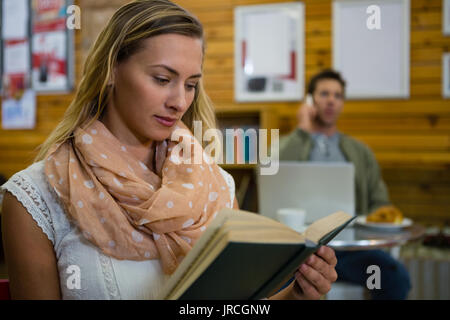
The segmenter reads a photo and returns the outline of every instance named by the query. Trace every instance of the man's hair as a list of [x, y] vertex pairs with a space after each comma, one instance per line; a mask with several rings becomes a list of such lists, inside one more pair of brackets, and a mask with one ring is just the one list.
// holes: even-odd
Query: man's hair
[[344, 79], [342, 77], [340, 73], [331, 69], [326, 69], [317, 74], [312, 77], [309, 83], [307, 92], [310, 94], [313, 94], [317, 86], [317, 84], [320, 80], [329, 79], [335, 80], [339, 82], [341, 85], [343, 90], [343, 94], [345, 97], [345, 91], [346, 83]]

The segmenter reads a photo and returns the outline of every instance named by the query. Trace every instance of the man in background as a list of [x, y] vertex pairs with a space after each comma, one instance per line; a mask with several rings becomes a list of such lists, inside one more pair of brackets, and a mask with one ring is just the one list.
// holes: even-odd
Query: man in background
[[[308, 87], [308, 93], [312, 98], [300, 107], [298, 114], [298, 126], [293, 132], [280, 141], [280, 160], [289, 161], [352, 162], [355, 168], [355, 208], [357, 214], [366, 215], [378, 208], [390, 204], [387, 188], [381, 176], [380, 169], [372, 151], [364, 144], [344, 134], [340, 133], [337, 127], [337, 122], [343, 108], [345, 95], [345, 82], [339, 73], [332, 70], [325, 70], [312, 77]], [[374, 289], [370, 291], [372, 299], [406, 299], [411, 286], [408, 272], [401, 263], [382, 250], [368, 250], [364, 251], [336, 251], [338, 262], [336, 269], [338, 276], [338, 281], [343, 281], [358, 284], [365, 287], [368, 275], [366, 271], [368, 266], [373, 265], [379, 266], [381, 271], [381, 289]]]

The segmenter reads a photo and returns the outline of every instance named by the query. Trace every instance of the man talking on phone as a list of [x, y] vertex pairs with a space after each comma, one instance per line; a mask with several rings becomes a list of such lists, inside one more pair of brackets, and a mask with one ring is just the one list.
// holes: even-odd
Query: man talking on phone
[[[344, 105], [346, 83], [338, 72], [331, 70], [325, 70], [312, 77], [308, 87], [308, 93], [306, 101], [299, 109], [297, 114], [298, 122], [297, 128], [290, 134], [280, 140], [280, 160], [291, 161], [349, 162], [355, 166], [355, 208], [357, 214], [365, 215], [384, 205], [389, 205], [389, 198], [386, 186], [382, 179], [380, 169], [372, 151], [364, 144], [340, 132], [337, 127], [337, 122]], [[336, 251], [338, 262], [336, 269], [338, 276], [338, 280], [366, 286], [367, 275], [366, 270], [369, 265], [379, 265], [381, 272], [381, 289], [369, 291], [372, 299], [393, 300], [406, 299], [411, 286], [408, 272], [401, 263], [382, 250], [368, 250], [364, 251]]]

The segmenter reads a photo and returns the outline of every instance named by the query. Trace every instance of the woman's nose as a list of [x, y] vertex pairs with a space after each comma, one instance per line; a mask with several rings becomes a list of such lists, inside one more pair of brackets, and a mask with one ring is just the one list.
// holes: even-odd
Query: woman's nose
[[178, 86], [174, 87], [166, 104], [169, 108], [175, 109], [178, 112], [184, 112], [188, 106], [187, 107], [186, 91], [184, 87], [185, 86]]

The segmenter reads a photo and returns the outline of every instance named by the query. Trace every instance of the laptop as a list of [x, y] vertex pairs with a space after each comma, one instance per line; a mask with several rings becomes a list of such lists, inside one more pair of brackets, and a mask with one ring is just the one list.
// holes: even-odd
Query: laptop
[[278, 173], [274, 175], [265, 175], [257, 174], [258, 188], [258, 201], [260, 214], [272, 218], [276, 220], [276, 213], [279, 208], [300, 208], [306, 211], [305, 224], [310, 224], [319, 219], [341, 210], [349, 214], [355, 215], [354, 165], [352, 163], [330, 162], [302, 162], [280, 161]]

